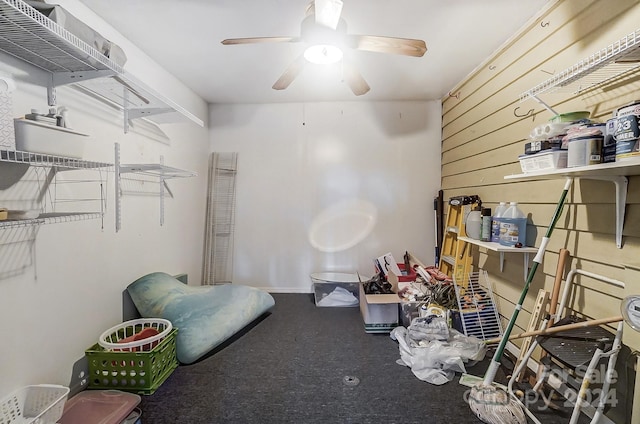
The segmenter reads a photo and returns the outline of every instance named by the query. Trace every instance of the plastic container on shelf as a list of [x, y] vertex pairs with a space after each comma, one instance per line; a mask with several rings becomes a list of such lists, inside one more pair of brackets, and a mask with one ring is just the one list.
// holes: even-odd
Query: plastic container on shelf
[[520, 155], [519, 160], [521, 168], [524, 173], [548, 170], [566, 168], [568, 159], [568, 150], [548, 149], [534, 154], [526, 155]]
[[492, 224], [491, 209], [489, 208], [482, 208], [481, 213], [482, 217], [481, 232], [480, 240], [486, 242], [490, 241]]
[[604, 135], [606, 131], [606, 124], [598, 123], [593, 123], [580, 126], [567, 133], [568, 150], [567, 167], [573, 167], [597, 164], [602, 162], [602, 152]]
[[526, 225], [527, 219], [525, 214], [518, 207], [518, 202], [510, 202], [509, 207], [501, 217], [500, 226], [500, 233], [499, 244], [512, 247], [519, 243], [523, 246], [526, 246]]
[[474, 211], [470, 211], [465, 221], [465, 231], [467, 236], [473, 239], [479, 240], [481, 235], [481, 228], [482, 220], [481, 211], [476, 210]]
[[492, 218], [491, 229], [491, 235], [490, 242], [499, 242], [500, 234], [500, 219], [508, 207], [506, 202], [500, 202], [498, 206], [495, 210], [494, 214]]
[[44, 123], [40, 120], [20, 119], [14, 119], [14, 130], [16, 149], [21, 151], [81, 159], [84, 152], [84, 145], [87, 135], [68, 128], [56, 127], [54, 118], [53, 124]]

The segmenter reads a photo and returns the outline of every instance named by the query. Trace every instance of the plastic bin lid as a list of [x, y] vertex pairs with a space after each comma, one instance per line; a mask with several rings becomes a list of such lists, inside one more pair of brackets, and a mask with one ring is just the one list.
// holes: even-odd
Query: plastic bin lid
[[313, 281], [335, 283], [357, 283], [361, 281], [366, 281], [370, 278], [360, 275], [358, 278], [358, 274], [354, 273], [324, 272], [320, 272], [316, 273], [312, 273], [310, 276]]
[[63, 414], [58, 424], [119, 424], [124, 421], [141, 401], [141, 397], [136, 394], [124, 392], [116, 390], [86, 390], [74, 396], [66, 402]]

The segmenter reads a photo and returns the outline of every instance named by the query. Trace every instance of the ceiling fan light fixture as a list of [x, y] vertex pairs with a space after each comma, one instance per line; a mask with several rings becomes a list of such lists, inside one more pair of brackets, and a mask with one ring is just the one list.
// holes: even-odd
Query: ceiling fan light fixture
[[308, 62], [316, 64], [331, 64], [339, 62], [343, 58], [343, 54], [342, 50], [338, 47], [333, 45], [327, 44], [319, 44], [308, 47], [305, 51], [304, 56]]

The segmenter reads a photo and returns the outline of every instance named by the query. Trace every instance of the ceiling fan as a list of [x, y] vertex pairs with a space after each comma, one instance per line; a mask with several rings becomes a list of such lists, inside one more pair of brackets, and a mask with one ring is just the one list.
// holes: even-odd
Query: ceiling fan
[[303, 42], [308, 46], [303, 54], [294, 60], [275, 83], [272, 88], [276, 90], [286, 89], [300, 73], [308, 62], [315, 63], [334, 63], [342, 60], [344, 79], [355, 95], [363, 95], [369, 91], [370, 87], [360, 73], [342, 53], [348, 49], [422, 57], [427, 49], [425, 42], [421, 40], [380, 36], [347, 34], [346, 23], [341, 17], [343, 2], [339, 0], [314, 0], [307, 6], [305, 16], [301, 24], [300, 36], [259, 37], [226, 39], [222, 41], [222, 45], [230, 45], [273, 42]]

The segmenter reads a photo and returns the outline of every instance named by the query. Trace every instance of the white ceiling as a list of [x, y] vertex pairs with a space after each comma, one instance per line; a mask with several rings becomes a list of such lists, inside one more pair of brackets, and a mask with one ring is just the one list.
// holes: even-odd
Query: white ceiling
[[277, 91], [270, 88], [286, 68], [303, 50], [303, 43], [271, 43], [223, 46], [220, 41], [227, 38], [274, 36], [298, 36], [308, 0], [80, 0], [162, 66], [210, 103], [266, 103], [311, 101], [388, 100], [427, 100], [440, 99], [515, 33], [546, 4], [547, 0], [344, 0], [342, 15], [347, 24], [347, 33], [422, 39], [427, 43], [427, 53], [421, 58], [361, 51], [354, 52], [355, 64], [372, 89], [366, 95], [356, 97], [342, 81], [339, 66], [308, 65], [287, 90]]

